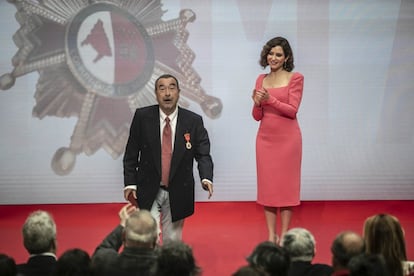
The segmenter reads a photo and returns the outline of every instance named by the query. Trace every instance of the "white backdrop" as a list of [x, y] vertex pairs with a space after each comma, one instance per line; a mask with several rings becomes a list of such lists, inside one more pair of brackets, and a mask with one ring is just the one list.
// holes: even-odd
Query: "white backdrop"
[[[207, 116], [198, 103], [189, 97], [183, 99], [184, 106], [202, 115], [210, 136], [215, 167], [215, 191], [212, 201], [229, 201], [256, 200], [255, 136], [259, 124], [251, 118], [251, 94], [257, 75], [263, 72], [258, 63], [260, 51], [265, 42], [275, 36], [284, 36], [289, 40], [294, 51], [296, 70], [305, 76], [304, 95], [298, 116], [303, 134], [302, 200], [414, 199], [414, 34], [414, 0], [390, 1], [386, 0], [364, 1], [274, 1], [222, 0], [198, 1], [169, 1], [162, 1], [162, 22], [178, 18], [181, 10], [191, 9], [197, 18], [185, 26], [188, 33], [187, 46], [196, 54], [191, 66], [201, 79], [200, 85], [207, 95], [220, 99], [223, 108], [215, 118]], [[93, 152], [77, 154], [74, 169], [65, 175], [58, 175], [51, 169], [51, 161], [57, 149], [69, 146], [79, 116], [36, 116], [32, 113], [36, 104], [35, 93], [39, 87], [41, 68], [21, 75], [11, 88], [0, 92], [0, 204], [104, 202], [122, 202], [122, 156], [112, 156], [104, 145]], [[0, 76], [13, 71], [12, 59], [20, 48], [12, 40], [20, 25], [15, 17], [16, 6], [2, 0], [0, 6]], [[45, 44], [62, 37], [52, 34], [38, 39]], [[207, 201], [207, 195], [198, 185], [196, 200]], [[163, 55], [176, 49], [166, 47], [154, 54]]]

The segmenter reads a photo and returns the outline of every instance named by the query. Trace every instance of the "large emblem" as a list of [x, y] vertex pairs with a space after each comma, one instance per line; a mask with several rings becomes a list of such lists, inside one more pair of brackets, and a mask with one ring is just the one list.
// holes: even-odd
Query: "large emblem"
[[0, 88], [6, 90], [13, 86], [17, 77], [36, 71], [40, 74], [35, 93], [36, 104], [33, 109], [33, 116], [41, 119], [47, 116], [67, 117], [74, 116], [78, 117], [69, 146], [58, 149], [52, 159], [52, 168], [57, 175], [65, 175], [71, 172], [74, 167], [77, 155], [83, 153], [91, 155], [102, 147], [116, 160], [123, 152], [129, 132], [129, 126], [133, 113], [136, 108], [156, 103], [154, 91], [154, 83], [158, 76], [167, 73], [175, 75], [179, 79], [181, 90], [180, 105], [186, 107], [190, 105], [187, 99], [194, 101], [200, 105], [204, 113], [211, 118], [217, 118], [223, 109], [220, 99], [207, 95], [200, 85], [201, 79], [192, 66], [195, 55], [187, 45], [188, 32], [186, 28], [187, 23], [195, 21], [196, 14], [190, 9], [181, 10], [178, 18], [162, 22], [163, 11], [159, 0], [128, 0], [94, 1], [74, 0], [70, 1], [52, 0], [46, 1], [8, 0], [17, 7], [16, 17], [21, 27], [12, 38], [19, 49], [12, 61], [15, 70], [0, 77]]

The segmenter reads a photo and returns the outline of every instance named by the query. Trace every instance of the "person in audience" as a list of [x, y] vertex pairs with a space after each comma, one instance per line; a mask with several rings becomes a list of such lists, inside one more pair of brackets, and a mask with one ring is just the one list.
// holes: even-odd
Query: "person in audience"
[[269, 274], [262, 270], [258, 268], [250, 266], [251, 265], [246, 265], [241, 267], [238, 270], [232, 274], [232, 276], [269, 276]]
[[158, 256], [154, 273], [157, 276], [193, 276], [200, 275], [201, 270], [198, 266], [194, 257], [193, 252], [191, 247], [185, 243], [179, 240], [173, 240], [175, 241], [170, 241], [162, 245], [158, 250]]
[[324, 264], [312, 264], [312, 261], [315, 255], [315, 241], [314, 237], [307, 229], [301, 228], [292, 228], [285, 234], [282, 241], [282, 245], [286, 250], [289, 254], [291, 262], [288, 275], [291, 276], [298, 276], [305, 275], [309, 276], [316, 275], [331, 275], [333, 271], [332, 267], [328, 265]]
[[44, 276], [51, 275], [56, 265], [56, 246], [57, 248], [56, 235], [57, 231], [55, 222], [51, 214], [45, 211], [39, 210], [31, 213], [27, 218], [23, 226], [22, 230], [24, 246], [30, 255], [27, 263], [19, 264], [17, 266], [18, 274], [22, 274], [26, 276]]
[[[157, 243], [158, 234], [157, 223], [148, 210], [137, 210], [136, 207], [128, 203], [119, 212], [120, 223], [102, 242], [96, 249], [92, 257], [92, 266], [94, 271], [94, 275], [114, 275], [121, 276], [126, 275], [130, 276], [135, 275], [150, 275], [150, 271], [156, 260], [156, 255], [155, 250]], [[118, 251], [123, 244], [124, 248], [119, 254]]]
[[290, 258], [288, 252], [283, 248], [273, 242], [269, 241], [265, 241], [258, 244], [253, 251], [247, 258], [247, 260], [250, 266], [263, 270], [270, 275], [277, 276], [287, 276], [290, 264]]
[[381, 255], [367, 254], [364, 253], [354, 257], [350, 260], [348, 265], [349, 271], [349, 276], [390, 276], [390, 275], [386, 266], [384, 258]]
[[371, 216], [367, 218], [364, 224], [364, 237], [366, 245], [366, 253], [371, 254], [379, 254], [383, 256], [388, 267], [391, 276], [398, 276], [407, 275], [414, 272], [413, 262], [407, 261], [406, 247], [403, 229], [398, 219], [394, 216], [387, 214], [376, 214], [378, 215]]
[[58, 258], [55, 271], [52, 275], [55, 276], [92, 276], [91, 265], [91, 259], [88, 253], [84, 250], [77, 248], [67, 250]]
[[358, 234], [354, 232], [350, 231], [345, 231], [338, 234], [334, 240], [331, 247], [332, 259], [332, 266], [334, 271], [332, 275], [335, 276], [349, 275], [348, 264], [352, 257], [356, 256], [363, 253], [365, 249], [364, 239]]
[[11, 257], [5, 254], [0, 253], [0, 275], [3, 276], [16, 276], [17, 274], [17, 270], [15, 260]]

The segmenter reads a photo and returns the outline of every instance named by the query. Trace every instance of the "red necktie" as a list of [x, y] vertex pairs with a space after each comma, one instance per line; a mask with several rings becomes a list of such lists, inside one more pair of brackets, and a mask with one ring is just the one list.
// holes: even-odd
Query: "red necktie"
[[170, 166], [172, 154], [172, 140], [171, 131], [170, 120], [167, 116], [165, 120], [165, 125], [163, 130], [162, 141], [162, 178], [161, 180], [162, 184], [168, 187], [169, 182], [169, 178]]

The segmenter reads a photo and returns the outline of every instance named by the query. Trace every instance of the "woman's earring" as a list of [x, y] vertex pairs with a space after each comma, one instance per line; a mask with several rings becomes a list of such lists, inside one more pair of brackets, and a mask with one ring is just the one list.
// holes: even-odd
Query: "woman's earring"
[[285, 71], [287, 67], [286, 63], [287, 65], [287, 61], [285, 60], [283, 65], [283, 69], [285, 69]]

